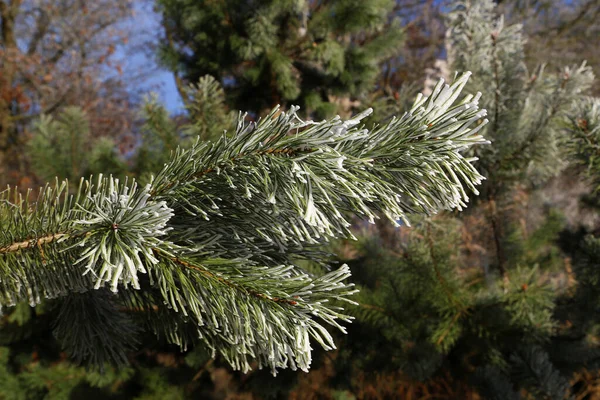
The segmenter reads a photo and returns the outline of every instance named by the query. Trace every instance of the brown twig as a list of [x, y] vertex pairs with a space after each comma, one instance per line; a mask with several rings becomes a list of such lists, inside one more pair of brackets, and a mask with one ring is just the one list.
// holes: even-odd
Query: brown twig
[[19, 242], [16, 242], [0, 248], [0, 254], [5, 254], [19, 251], [20, 250], [32, 247], [36, 247], [41, 248], [41, 246], [55, 241], [66, 236], [66, 233], [55, 233], [35, 239], [30, 239]]
[[495, 200], [494, 200], [491, 195], [488, 197], [489, 203], [489, 216], [492, 227], [492, 233], [494, 237], [494, 242], [495, 246], [498, 265], [498, 270], [504, 281], [508, 281], [508, 277], [506, 269], [506, 258], [503, 247], [501, 241], [502, 234], [501, 227], [498, 221], [497, 214], [497, 208]]
[[451, 329], [456, 323], [463, 313], [464, 312], [460, 311], [459, 312], [455, 314], [450, 324], [444, 331], [441, 336], [440, 336], [436, 342], [437, 345], [440, 345], [449, 333]]

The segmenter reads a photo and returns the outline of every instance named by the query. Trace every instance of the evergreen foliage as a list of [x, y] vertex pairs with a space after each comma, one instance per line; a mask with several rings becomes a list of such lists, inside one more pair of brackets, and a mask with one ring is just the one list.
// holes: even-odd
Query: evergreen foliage
[[378, 75], [381, 62], [399, 53], [403, 37], [398, 21], [390, 22], [390, 16], [395, 2], [391, 0], [344, 0], [312, 1], [304, 0], [234, 1], [159, 0], [159, 9], [162, 14], [166, 39], [160, 54], [164, 62], [183, 82], [195, 82], [206, 73], [216, 77], [227, 87], [228, 103], [239, 109], [261, 114], [278, 104], [286, 108], [296, 103], [304, 108], [306, 113], [319, 119], [339, 112], [335, 98], [358, 95], [371, 89]]
[[212, 75], [206, 75], [201, 77], [196, 85], [190, 85], [186, 92], [186, 97], [188, 100], [186, 107], [189, 117], [192, 123], [188, 130], [188, 136], [197, 137], [205, 141], [218, 139], [225, 131], [230, 131], [235, 127], [236, 117], [236, 113], [227, 111], [228, 109], [225, 100], [225, 93], [219, 82]]
[[569, 133], [565, 138], [564, 143], [569, 149], [579, 163], [586, 166], [588, 175], [592, 180], [595, 194], [600, 188], [600, 99], [591, 97], [583, 99], [577, 103], [569, 117], [569, 121], [567, 127]]
[[503, 16], [497, 17], [494, 2], [490, 0], [478, 1], [455, 1], [448, 17], [448, 57], [453, 71], [474, 70], [476, 76], [469, 84], [469, 88], [485, 94], [482, 101], [490, 116], [490, 122], [481, 133], [494, 144], [484, 149], [474, 150], [479, 159], [476, 167], [487, 178], [482, 188], [481, 201], [487, 202], [486, 220], [492, 235], [490, 246], [495, 254], [493, 265], [506, 280], [511, 263], [509, 259], [515, 236], [514, 199], [515, 189], [519, 186], [527, 190], [537, 187], [563, 169], [567, 162], [568, 157], [561, 144], [564, 140], [564, 121], [592, 84], [594, 76], [586, 65], [565, 68], [557, 74], [546, 73], [543, 64], [531, 75], [524, 64], [525, 39], [520, 25], [505, 26]]
[[[571, 275], [576, 281], [576, 285], [559, 299], [556, 316], [562, 326], [553, 339], [551, 347], [552, 361], [567, 373], [579, 372], [583, 367], [596, 372], [600, 367], [600, 349], [597, 341], [600, 324], [600, 316], [598, 312], [600, 303], [600, 292], [598, 288], [600, 257], [600, 238], [599, 231], [586, 232], [581, 229], [577, 232], [565, 232], [561, 237], [562, 244], [573, 260]], [[567, 140], [568, 147], [576, 163], [583, 165], [592, 185], [592, 198], [596, 199], [595, 204], [586, 200], [586, 206], [595, 206], [598, 211], [597, 195], [600, 179], [600, 170], [597, 163], [600, 110], [597, 98], [584, 98], [577, 104], [565, 125], [568, 133]]]
[[179, 386], [177, 381], [168, 375], [169, 369], [162, 366], [156, 366], [152, 368], [137, 368], [127, 367], [118, 369], [112, 368], [107, 368], [101, 372], [88, 370], [59, 359], [58, 362], [50, 363], [45, 359], [40, 359], [27, 354], [12, 346], [11, 348], [5, 347], [0, 347], [0, 397], [7, 400], [36, 399], [66, 399], [78, 398], [101, 399], [119, 399], [123, 398], [155, 400], [164, 399], [171, 399], [175, 400], [188, 398], [186, 392], [197, 388]]
[[[339, 323], [351, 319], [331, 300], [348, 301], [355, 288], [346, 282], [349, 272], [347, 265], [317, 277], [298, 267], [296, 260], [306, 258], [323, 263], [314, 247], [336, 237], [351, 237], [349, 214], [356, 214], [374, 220], [380, 212], [394, 222], [414, 213], [429, 214], [439, 210], [465, 207], [467, 199], [465, 188], [473, 189], [482, 179], [462, 152], [486, 141], [478, 135], [485, 113], [476, 106], [480, 95], [458, 99], [470, 74], [464, 74], [450, 86], [440, 83], [428, 99], [420, 95], [409, 113], [369, 130], [359, 124], [370, 110], [344, 122], [338, 117], [320, 122], [300, 120], [296, 107], [287, 112], [276, 109], [256, 124], [239, 117], [235, 134], [212, 143], [197, 141], [187, 149], [178, 149], [159, 173], [145, 186], [111, 177], [82, 179], [78, 190], [71, 195], [65, 181], [43, 187], [35, 201], [10, 189], [2, 193], [0, 204], [0, 284], [0, 305], [9, 308], [24, 300], [34, 307], [46, 299], [63, 299], [55, 329], [69, 355], [89, 362], [125, 361], [124, 351], [135, 345], [134, 332], [144, 327], [183, 349], [199, 341], [220, 355], [236, 369], [248, 371], [252, 360], [260, 367], [309, 369], [311, 361], [311, 338], [326, 349], [336, 348], [326, 325], [345, 330]], [[65, 322], [80, 321], [76, 339], [65, 334]], [[121, 309], [134, 316], [122, 316]]]
[[[369, 369], [376, 365], [387, 365], [390, 370], [399, 368], [416, 380], [430, 380], [445, 369], [450, 369], [455, 379], [465, 379], [472, 369], [480, 368], [480, 378], [501, 374], [522, 358], [520, 350], [527, 351], [534, 345], [544, 345], [555, 328], [553, 316], [555, 294], [548, 283], [539, 280], [538, 268], [513, 271], [510, 285], [504, 288], [501, 281], [489, 282], [479, 267], [466, 267], [465, 262], [461, 222], [454, 218], [445, 217], [432, 220], [424, 219], [402, 236], [396, 248], [386, 248], [376, 236], [366, 234], [358, 241], [362, 244], [355, 259], [345, 260], [350, 265], [355, 281], [361, 282], [357, 305], [348, 311], [357, 318], [356, 326], [351, 327], [351, 336], [374, 336], [379, 339], [364, 343], [344, 342], [344, 348], [352, 350], [351, 358], [358, 369]], [[523, 376], [507, 378], [511, 384], [526, 387], [527, 378]], [[386, 353], [380, 352], [381, 348], [392, 349]]]
[[90, 123], [85, 112], [78, 107], [67, 107], [55, 118], [48, 116], [42, 116], [33, 129], [33, 135], [28, 145], [27, 152], [32, 164], [33, 171], [44, 180], [53, 180], [56, 176], [60, 179], [77, 180], [82, 176], [103, 172], [117, 176], [124, 174], [126, 167], [115, 150], [115, 144], [113, 140], [107, 137], [93, 138], [90, 133]]
[[142, 182], [146, 182], [151, 179], [150, 175], [159, 171], [166, 163], [169, 160], [170, 154], [176, 150], [178, 146], [185, 146], [190, 144], [185, 142], [181, 136], [176, 123], [170, 116], [165, 107], [159, 103], [157, 96], [153, 95], [146, 98], [140, 113], [144, 122], [141, 128], [142, 142], [135, 156], [135, 163], [134, 170]]

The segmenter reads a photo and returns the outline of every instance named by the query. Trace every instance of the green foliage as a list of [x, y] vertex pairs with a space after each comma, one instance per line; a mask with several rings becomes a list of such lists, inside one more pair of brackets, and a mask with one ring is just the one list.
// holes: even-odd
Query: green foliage
[[17, 394], [21, 392], [21, 389], [19, 380], [16, 375], [11, 374], [8, 365], [10, 349], [6, 347], [0, 347], [0, 387], [1, 393], [3, 397], [7, 398], [7, 396], [13, 396], [14, 399], [21, 399], [25, 397]]
[[374, 109], [374, 113], [370, 116], [366, 123], [367, 125], [374, 124], [387, 120], [390, 116], [401, 114], [411, 109], [413, 100], [421, 91], [422, 87], [414, 83], [408, 83], [399, 88], [400, 89], [389, 96], [384, 90], [378, 90], [371, 93], [369, 95], [365, 100], [368, 105]]
[[527, 389], [526, 398], [561, 400], [569, 397], [569, 382], [553, 365], [547, 352], [539, 346], [530, 346], [515, 350], [510, 358], [510, 367], [508, 371], [492, 366], [487, 366], [478, 372], [474, 381], [485, 399], [522, 399], [521, 395], [514, 391], [513, 382], [519, 382], [519, 387]]
[[552, 360], [562, 370], [568, 373], [577, 372], [584, 368], [596, 372], [600, 366], [600, 347], [597, 339], [600, 332], [600, 318], [598, 311], [600, 304], [600, 293], [597, 288], [600, 278], [598, 267], [600, 260], [600, 240], [596, 235], [576, 233], [564, 234], [562, 239], [564, 247], [570, 252], [573, 258], [571, 277], [577, 280], [571, 290], [561, 296], [557, 302], [556, 318], [561, 324], [549, 347]]
[[[122, 383], [134, 377], [134, 369], [128, 368], [119, 370], [109, 369], [100, 374], [96, 372], [91, 372], [64, 362], [58, 362], [51, 364], [44, 364], [38, 360], [14, 357], [9, 347], [0, 347], [0, 397], [7, 400], [28, 399], [69, 399], [77, 393], [81, 394], [88, 391], [87, 396], [91, 394], [93, 398], [108, 397], [118, 391]], [[15, 363], [19, 368], [14, 368]]]
[[124, 174], [126, 167], [116, 151], [115, 143], [108, 137], [91, 138], [89, 121], [84, 111], [76, 107], [68, 107], [55, 118], [48, 116], [42, 116], [40, 120], [35, 126], [32, 137], [28, 145], [27, 152], [35, 173], [44, 180], [65, 179], [76, 181], [82, 176], [89, 176], [90, 174], [102, 172], [116, 176]]
[[543, 271], [556, 271], [561, 269], [563, 264], [563, 259], [562, 254], [556, 245], [558, 239], [561, 231], [565, 229], [566, 224], [563, 216], [555, 209], [551, 209], [542, 215], [542, 220], [533, 232], [527, 232], [521, 227], [513, 225], [510, 229], [510, 235], [505, 238], [504, 244], [507, 250], [507, 264], [513, 266], [535, 266], [537, 263], [543, 265]]
[[157, 96], [152, 95], [147, 98], [141, 110], [141, 116], [144, 122], [141, 128], [142, 136], [142, 143], [136, 154], [135, 165], [134, 170], [143, 182], [148, 182], [151, 178], [151, 174], [155, 173], [161, 169], [178, 146], [186, 145], [180, 136], [177, 125], [163, 105], [158, 102]]
[[53, 331], [54, 335], [63, 348], [67, 350], [68, 354], [77, 364], [86, 363], [93, 367], [112, 363], [118, 365], [126, 365], [128, 361], [125, 355], [127, 351], [135, 348], [138, 343], [137, 338], [137, 330], [132, 320], [124, 313], [119, 312], [117, 305], [111, 295], [105, 291], [98, 290], [83, 294], [68, 294], [61, 303]]
[[[460, 376], [475, 368], [484, 368], [488, 364], [504, 368], [510, 365], [515, 350], [536, 343], [543, 345], [554, 329], [553, 312], [556, 294], [548, 284], [539, 282], [537, 268], [512, 271], [510, 286], [504, 287], [499, 283], [486, 284], [481, 271], [476, 268], [466, 268], [461, 250], [460, 222], [453, 218], [438, 218], [433, 220], [423, 220], [403, 235], [398, 248], [392, 250], [383, 246], [376, 237], [368, 235], [361, 238], [356, 260], [347, 260], [353, 272], [354, 279], [361, 283], [357, 306], [349, 308], [349, 312], [357, 318], [357, 327], [352, 327], [353, 340], [345, 344], [355, 352], [354, 363], [363, 363], [360, 368], [369, 368], [370, 362], [374, 365], [388, 365], [390, 369], [399, 368], [416, 379], [431, 379], [443, 368], [452, 366], [454, 376]], [[379, 338], [368, 343], [357, 339], [358, 335]], [[467, 359], [476, 357], [465, 364], [454, 364], [455, 360]], [[515, 379], [512, 384], [525, 385], [521, 380]], [[383, 355], [381, 348], [389, 349]]]
[[[334, 398], [357, 398], [375, 393], [356, 390], [365, 380], [391, 376], [421, 380], [426, 388], [447, 375], [451, 387], [463, 385], [490, 399], [561, 399], [578, 391], [568, 381], [574, 371], [599, 368], [600, 243], [595, 232], [564, 237], [565, 219], [550, 207], [530, 227], [515, 195], [529, 194], [573, 158], [586, 167], [594, 187], [600, 187], [598, 156], [599, 101], [583, 97], [593, 78], [585, 64], [550, 75], [541, 67], [531, 75], [524, 66], [524, 40], [519, 26], [504, 26], [491, 1], [455, 2], [449, 21], [449, 54], [454, 71], [475, 70], [475, 79], [458, 78], [451, 86], [437, 85], [429, 99], [420, 96], [412, 105], [414, 86], [407, 85], [390, 97], [381, 90], [360, 98], [377, 109], [346, 120], [303, 121], [294, 106], [286, 112], [275, 109], [255, 123], [229, 112], [228, 103], [250, 109], [254, 118], [275, 103], [299, 102], [315, 117], [348, 113], [358, 104], [349, 100], [371, 88], [381, 61], [396, 55], [402, 32], [396, 20], [387, 26], [392, 3], [388, 0], [274, 1], [265, 2], [161, 0], [159, 4], [167, 37], [162, 50], [165, 63], [193, 85], [183, 88], [188, 117], [171, 118], [155, 98], [145, 102], [143, 140], [135, 160], [137, 176], [148, 185], [102, 177], [82, 182], [79, 191], [71, 194], [63, 182], [45, 187], [36, 199], [8, 190], [0, 196], [0, 304], [11, 308], [1, 321], [0, 342], [13, 347], [0, 349], [0, 398], [65, 398], [84, 397], [158, 399], [200, 396], [221, 361], [247, 373], [251, 367], [309, 369], [312, 360], [311, 341], [330, 351], [340, 344], [340, 350], [326, 356], [318, 352], [313, 367]], [[85, 147], [90, 135], [85, 116], [70, 108], [59, 119], [40, 122], [29, 150], [40, 172], [72, 178], [95, 171], [124, 171], [110, 140], [100, 139]], [[377, 222], [381, 237], [366, 229], [355, 244], [342, 241], [354, 282], [346, 265], [333, 271], [323, 247], [333, 238], [353, 238], [352, 215]], [[239, 381], [264, 397], [281, 398], [304, 378], [290, 373], [271, 381], [254, 372]], [[485, 199], [470, 207], [466, 219], [450, 214], [425, 218], [441, 210], [467, 207], [466, 189], [473, 191], [482, 178], [473, 165], [486, 176]], [[478, 107], [479, 95], [455, 101], [464, 86], [483, 93], [481, 102], [491, 112], [489, 125]], [[184, 356], [160, 355], [159, 348], [173, 344], [190, 351]], [[20, 348], [33, 341], [46, 352], [43, 359]], [[159, 339], [133, 356], [131, 350], [152, 336]], [[573, 270], [556, 243], [559, 238], [573, 259]], [[136, 369], [110, 367], [133, 359]], [[42, 338], [49, 325], [64, 354], [50, 337]], [[67, 357], [93, 368], [85, 370], [65, 361]], [[400, 228], [384, 227], [383, 219], [395, 222]], [[354, 318], [357, 322], [346, 329], [341, 323]], [[485, 141], [478, 132], [495, 145], [474, 146]], [[351, 333], [345, 338], [327, 328]]]
[[[357, 297], [359, 305], [350, 309], [360, 324], [366, 324], [377, 337], [384, 338], [387, 346], [394, 351], [390, 368], [399, 367], [409, 374], [419, 379], [424, 379], [432, 375], [440, 365], [441, 360], [440, 353], [446, 352], [461, 334], [461, 325], [457, 320], [466, 306], [465, 292], [459, 286], [450, 261], [452, 249], [456, 249], [457, 239], [451, 221], [446, 221], [445, 227], [425, 220], [414, 228], [412, 237], [404, 243], [400, 254], [391, 252], [374, 238], [363, 237], [367, 242], [363, 245], [360, 258], [354, 262], [348, 261], [356, 281], [365, 283]], [[436, 236], [422, 237], [419, 233]], [[444, 229], [444, 234], [440, 234], [440, 229]], [[381, 355], [387, 359], [390, 355]]]
[[553, 366], [547, 353], [539, 347], [533, 346], [513, 355], [511, 359], [512, 364], [512, 373], [515, 379], [521, 382], [536, 398], [544, 399], [563, 400], [569, 388], [569, 383], [567, 379]]
[[[347, 376], [358, 377], [363, 371], [376, 370], [383, 374], [382, 364], [391, 371], [399, 369], [411, 377], [434, 385], [436, 379], [448, 372], [453, 380], [477, 389], [480, 395], [492, 399], [562, 399], [580, 390], [569, 383], [573, 372], [586, 368], [597, 372], [600, 351], [598, 344], [598, 284], [599, 241], [591, 234], [579, 244], [579, 236], [565, 247], [573, 255], [573, 271], [558, 243], [565, 234], [566, 219], [555, 209], [546, 207], [529, 224], [527, 212], [519, 209], [535, 188], [560, 170], [572, 157], [588, 167], [589, 175], [596, 186], [597, 127], [598, 111], [596, 100], [583, 96], [594, 77], [586, 66], [565, 69], [556, 76], [543, 74], [543, 67], [530, 77], [523, 63], [523, 40], [518, 26], [507, 27], [496, 17], [493, 2], [456, 2], [449, 18], [450, 55], [453, 69], [478, 71], [467, 87], [483, 92], [482, 100], [490, 113], [490, 122], [481, 131], [494, 145], [471, 149], [479, 158], [476, 164], [487, 178], [483, 186], [484, 201], [479, 200], [458, 218], [448, 215], [417, 221], [413, 228], [401, 227], [394, 231], [380, 225], [379, 236], [368, 230], [357, 245], [343, 244], [354, 279], [361, 291], [357, 298], [359, 305], [347, 309], [358, 321], [350, 329], [351, 340], [344, 341], [336, 368]], [[499, 258], [504, 258], [498, 264], [490, 260], [494, 254]], [[386, 100], [394, 108], [400, 103]]]
[[163, 371], [156, 369], [140, 369], [141, 380], [145, 383], [144, 388], [141, 394], [134, 399], [138, 400], [153, 400], [157, 399], [172, 400], [182, 400], [187, 398], [183, 387], [165, 383]]
[[236, 114], [232, 112], [228, 112], [225, 102], [225, 93], [219, 82], [213, 76], [207, 75], [200, 78], [197, 84], [189, 87], [187, 91], [187, 96], [188, 101], [186, 107], [191, 123], [184, 130], [184, 136], [197, 137], [204, 141], [217, 140], [224, 132], [232, 130], [235, 126], [236, 118]]
[[285, 108], [297, 103], [318, 119], [333, 115], [337, 107], [330, 96], [355, 96], [370, 90], [379, 74], [379, 64], [400, 52], [403, 35], [398, 22], [388, 23], [395, 2], [390, 0], [331, 0], [320, 2], [301, 0], [273, 0], [258, 2], [234, 0], [204, 1], [188, 0], [160, 0], [158, 3], [166, 38], [160, 53], [164, 64], [187, 82], [195, 82], [206, 73], [216, 77], [226, 86], [228, 102], [236, 108], [260, 114], [278, 104]]
[[[529, 260], [523, 260], [520, 251], [522, 240], [531, 241], [541, 239], [526, 233], [535, 229], [543, 235], [556, 234], [562, 227], [552, 214], [545, 213], [546, 222], [540, 220], [527, 223], [528, 216], [520, 210], [519, 192], [527, 196], [565, 168], [570, 157], [563, 144], [570, 135], [564, 122], [579, 103], [585, 99], [585, 93], [592, 85], [594, 76], [585, 63], [575, 67], [567, 67], [555, 74], [547, 73], [543, 64], [530, 74], [524, 62], [525, 39], [520, 25], [505, 26], [503, 16], [496, 16], [496, 4], [490, 0], [480, 1], [455, 1], [448, 16], [448, 57], [453, 71], [472, 70], [477, 77], [469, 82], [469, 89], [483, 93], [482, 101], [489, 113], [490, 122], [480, 132], [494, 145], [481, 149], [474, 149], [473, 155], [478, 157], [477, 168], [487, 178], [481, 189], [482, 195], [469, 210], [471, 216], [482, 215], [490, 235], [481, 235], [479, 241], [484, 253], [493, 255], [491, 261], [480, 259], [483, 265], [489, 264], [502, 275], [504, 280], [508, 279], [507, 271], [520, 265], [515, 261], [522, 258], [521, 268], [535, 265]], [[555, 246], [533, 250], [535, 243], [529, 243], [524, 246], [535, 252], [545, 251], [547, 256], [542, 269], [546, 273], [559, 263], [558, 251]]]

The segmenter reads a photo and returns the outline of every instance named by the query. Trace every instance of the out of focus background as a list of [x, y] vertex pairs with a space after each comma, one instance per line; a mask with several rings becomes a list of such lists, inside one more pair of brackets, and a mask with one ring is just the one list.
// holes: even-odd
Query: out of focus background
[[[477, 151], [477, 166], [487, 179], [464, 211], [411, 220], [411, 227], [355, 220], [356, 241], [339, 241], [322, 250], [331, 252], [332, 263], [348, 263], [360, 292], [348, 312], [356, 318], [345, 335], [335, 331], [337, 350], [326, 352], [316, 349], [311, 372], [280, 371], [274, 378], [269, 371], [235, 372], [201, 347], [182, 352], [151, 337], [141, 337], [127, 367], [90, 371], [70, 361], [53, 333], [43, 306], [34, 309], [23, 303], [5, 312], [0, 320], [0, 398], [5, 399], [130, 399], [395, 399], [600, 399], [600, 226], [598, 177], [590, 173], [600, 156], [599, 136], [590, 119], [575, 117], [582, 108], [598, 115], [600, 82], [592, 78], [600, 69], [600, 0], [501, 0], [495, 1], [385, 0], [0, 0], [0, 185], [34, 190], [58, 177], [76, 184], [80, 177], [102, 173], [147, 182], [168, 160], [171, 152], [196, 140], [212, 140], [234, 129], [239, 109], [255, 121], [275, 106], [299, 105], [303, 116], [317, 120], [339, 115], [346, 118], [369, 107], [376, 109], [368, 124], [377, 124], [408, 111], [417, 93], [430, 94], [440, 78], [451, 81], [457, 72], [473, 71], [467, 91], [480, 92], [490, 120], [483, 134], [493, 143]], [[588, 151], [582, 156], [578, 146], [584, 142]], [[568, 136], [574, 126], [580, 137]]]

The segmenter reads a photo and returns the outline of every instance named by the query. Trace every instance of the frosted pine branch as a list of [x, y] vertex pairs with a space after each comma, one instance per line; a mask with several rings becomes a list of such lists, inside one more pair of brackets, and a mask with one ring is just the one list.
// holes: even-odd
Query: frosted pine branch
[[[349, 300], [355, 289], [346, 281], [350, 274], [346, 265], [321, 277], [311, 276], [294, 264], [294, 259], [314, 257], [315, 246], [335, 237], [352, 237], [349, 220], [353, 214], [373, 220], [382, 214], [394, 222], [415, 213], [430, 214], [442, 209], [462, 208], [468, 200], [467, 190], [475, 191], [482, 178], [462, 152], [486, 141], [477, 133], [485, 124], [485, 111], [478, 108], [479, 95], [457, 100], [470, 74], [465, 74], [450, 85], [438, 84], [430, 97], [419, 97], [409, 113], [369, 130], [360, 124], [370, 109], [345, 122], [339, 118], [318, 122], [301, 120], [295, 107], [287, 112], [276, 109], [258, 123], [249, 123], [240, 115], [235, 136], [223, 136], [215, 143], [197, 141], [191, 148], [178, 150], [147, 187], [103, 177], [82, 181], [77, 193], [69, 195], [66, 181], [45, 187], [34, 203], [8, 189], [0, 197], [0, 306], [10, 306], [25, 300], [34, 306], [42, 300], [109, 287], [127, 308], [138, 310], [143, 322], [158, 334], [183, 347], [201, 341], [227, 359], [233, 367], [247, 371], [253, 359], [260, 367], [309, 369], [311, 358], [311, 338], [328, 350], [335, 347], [326, 325], [344, 330], [340, 322], [351, 320], [332, 300]], [[61, 313], [63, 320], [77, 307], [73, 306]], [[127, 349], [129, 345], [115, 340], [118, 349]], [[77, 341], [79, 352], [87, 341]], [[111, 318], [107, 307], [102, 318]]]

